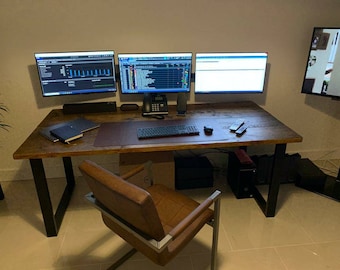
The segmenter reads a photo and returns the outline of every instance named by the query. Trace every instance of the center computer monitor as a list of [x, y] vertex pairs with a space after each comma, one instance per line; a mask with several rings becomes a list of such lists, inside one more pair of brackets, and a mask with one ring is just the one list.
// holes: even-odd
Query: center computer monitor
[[199, 94], [210, 93], [262, 93], [264, 89], [267, 61], [268, 57], [267, 53], [262, 52], [258, 53], [245, 52], [237, 53], [234, 52], [230, 53], [196, 53], [195, 86], [195, 93]]
[[91, 51], [87, 52], [59, 52], [35, 53], [35, 57], [43, 96], [47, 97], [50, 96], [69, 95], [110, 92], [116, 92], [116, 83], [115, 74], [114, 55], [114, 51]]
[[137, 54], [118, 54], [118, 58], [121, 86], [121, 90], [123, 94], [149, 94], [171, 93], [190, 92], [192, 53], [139, 53]]

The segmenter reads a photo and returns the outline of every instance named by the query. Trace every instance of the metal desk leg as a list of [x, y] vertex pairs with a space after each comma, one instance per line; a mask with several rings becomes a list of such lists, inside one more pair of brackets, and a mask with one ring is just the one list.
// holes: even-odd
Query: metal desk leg
[[280, 184], [280, 177], [282, 176], [284, 160], [286, 148], [286, 144], [278, 144], [275, 146], [275, 150], [272, 170], [271, 175], [271, 180], [269, 184], [268, 196], [267, 201], [265, 212], [266, 217], [274, 217], [276, 208], [277, 200]]
[[64, 157], [63, 159], [66, 178], [67, 184], [64, 191], [57, 208], [56, 214], [53, 213], [53, 209], [43, 164], [42, 159], [30, 159], [30, 162], [33, 175], [41, 209], [45, 226], [47, 237], [57, 236], [59, 229], [67, 207], [70, 200], [75, 183], [74, 178], [72, 166], [71, 159], [70, 157]]
[[264, 199], [262, 195], [259, 191], [256, 186], [252, 186], [252, 190], [254, 198], [266, 217], [274, 217], [275, 215], [277, 200], [280, 184], [280, 178], [283, 174], [282, 173], [284, 161], [283, 160], [285, 156], [286, 144], [277, 144], [275, 147], [275, 151], [274, 156], [273, 163], [270, 180], [267, 200]]
[[73, 173], [72, 162], [70, 157], [63, 157], [63, 162], [67, 185], [66, 185], [62, 196], [55, 214], [55, 218], [57, 225], [58, 230], [61, 224], [68, 205], [70, 201], [74, 189], [75, 183], [74, 175]]

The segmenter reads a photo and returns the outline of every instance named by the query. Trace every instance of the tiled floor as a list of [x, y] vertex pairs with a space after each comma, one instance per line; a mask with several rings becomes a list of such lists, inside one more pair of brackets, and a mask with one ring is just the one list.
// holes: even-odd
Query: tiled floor
[[[218, 269], [232, 270], [255, 269], [266, 270], [324, 270], [340, 269], [340, 203], [296, 187], [291, 184], [282, 184], [279, 196], [277, 214], [274, 218], [265, 218], [253, 199], [236, 200], [225, 182], [225, 174], [217, 173], [215, 185], [223, 191], [218, 259]], [[106, 269], [114, 260], [128, 248], [126, 244], [104, 226], [99, 213], [84, 201], [83, 196], [89, 189], [79, 177], [71, 203], [67, 211], [58, 237], [46, 238], [33, 181], [2, 182], [6, 198], [0, 202], [0, 269], [10, 270], [15, 269], [40, 269], [49, 270], [53, 269], [96, 270]], [[211, 228], [207, 225], [182, 253], [164, 269], [189, 270], [209, 269]], [[119, 269], [163, 269], [149, 262], [145, 257], [137, 253]], [[59, 198], [64, 183], [62, 179], [54, 179], [49, 181], [53, 197]], [[199, 200], [209, 195], [211, 189], [185, 190], [185, 193]]]

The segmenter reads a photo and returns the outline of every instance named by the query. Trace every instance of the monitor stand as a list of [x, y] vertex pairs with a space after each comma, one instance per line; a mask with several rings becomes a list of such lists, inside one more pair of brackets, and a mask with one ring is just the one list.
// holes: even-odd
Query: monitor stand
[[66, 114], [90, 113], [111, 112], [116, 112], [117, 110], [115, 101], [111, 102], [106, 102], [86, 103], [82, 103], [64, 104], [63, 107], [63, 113]]

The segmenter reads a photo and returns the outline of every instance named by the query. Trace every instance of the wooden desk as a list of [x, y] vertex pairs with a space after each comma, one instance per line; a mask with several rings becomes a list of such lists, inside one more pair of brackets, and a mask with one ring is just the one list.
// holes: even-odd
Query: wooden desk
[[[44, 220], [47, 236], [56, 236], [60, 226], [74, 187], [74, 178], [71, 157], [87, 155], [140, 153], [167, 152], [177, 150], [210, 148], [241, 147], [269, 144], [275, 145], [274, 162], [267, 200], [256, 190], [254, 197], [262, 210], [267, 217], [273, 217], [275, 213], [278, 192], [280, 183], [279, 176], [282, 169], [279, 165], [284, 157], [287, 143], [302, 142], [302, 137], [286, 126], [260, 107], [252, 102], [241, 102], [237, 103], [197, 104], [188, 106], [188, 111], [186, 117], [176, 116], [175, 106], [169, 106], [169, 115], [163, 120], [145, 118], [141, 117], [141, 111], [123, 112], [119, 110], [114, 113], [104, 113], [80, 115], [64, 115], [62, 110], [52, 110], [18, 149], [13, 155], [14, 159], [29, 159]], [[63, 122], [72, 120], [81, 116], [101, 124], [101, 128], [85, 133], [84, 137], [72, 144], [52, 143], [40, 135], [39, 129]], [[166, 125], [178, 122], [195, 123], [201, 132], [199, 136], [180, 137], [164, 139], [140, 140], [136, 139], [136, 127], [141, 126]], [[67, 184], [58, 206], [54, 215], [42, 159], [60, 156], [63, 160]], [[242, 118], [249, 126], [246, 133], [241, 138], [229, 132], [229, 127], [235, 120]], [[112, 143], [105, 142], [103, 130], [111, 125], [117, 125], [121, 127], [116, 133], [112, 133]], [[213, 135], [209, 136], [204, 134], [203, 125], [211, 125], [214, 129]]]

